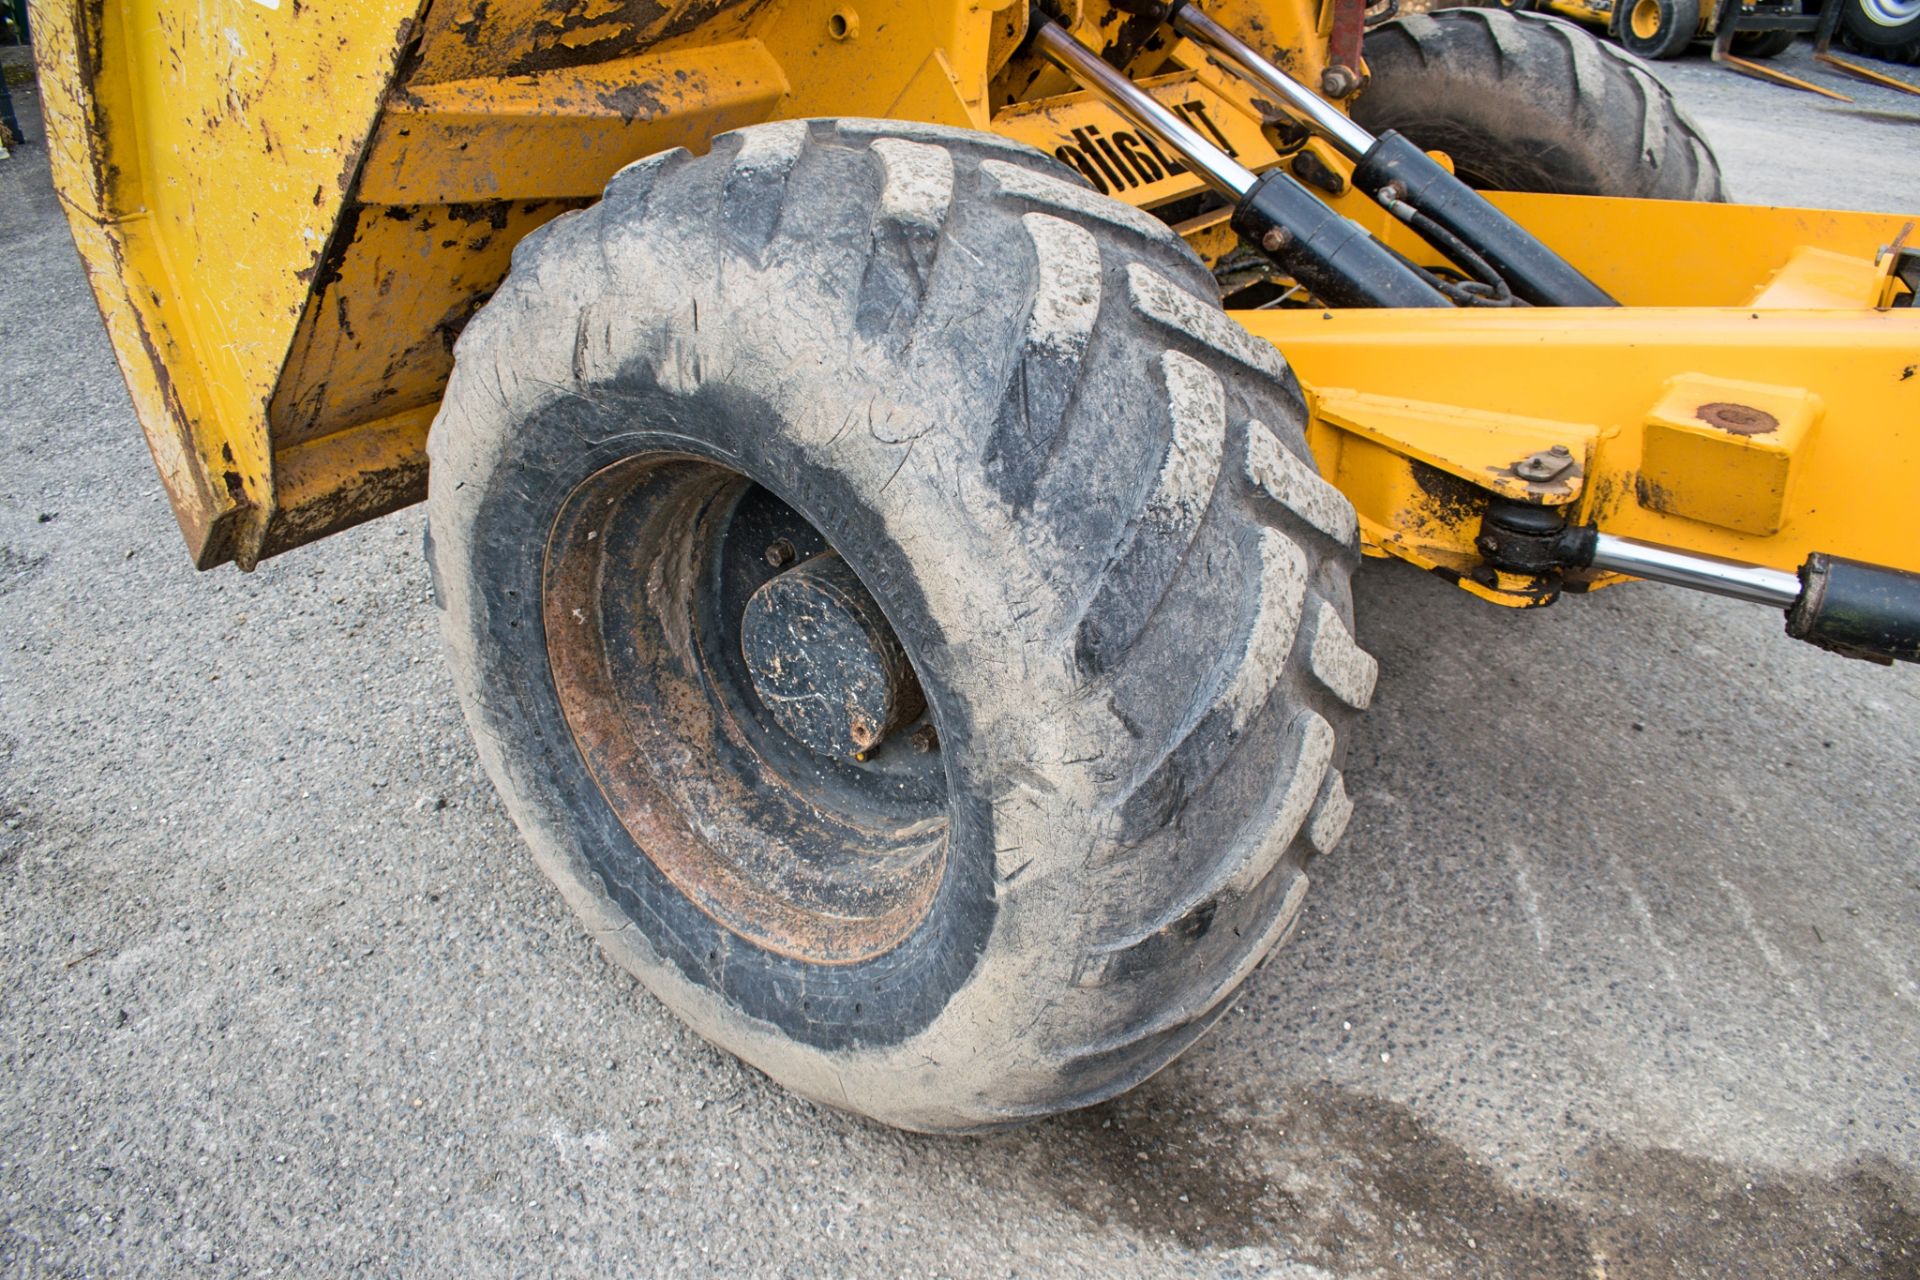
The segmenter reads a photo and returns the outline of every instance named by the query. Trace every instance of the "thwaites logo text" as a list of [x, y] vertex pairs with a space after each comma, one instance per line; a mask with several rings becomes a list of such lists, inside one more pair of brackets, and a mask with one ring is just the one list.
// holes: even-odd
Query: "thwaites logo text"
[[[1164, 150], [1150, 134], [1118, 130], [1107, 136], [1095, 125], [1076, 127], [1055, 147], [1054, 156], [1079, 171], [1100, 194], [1113, 194], [1151, 185], [1189, 170], [1185, 164]], [[1228, 156], [1237, 157], [1238, 153], [1224, 132], [1212, 121], [1203, 102], [1191, 100], [1170, 105], [1172, 109], [1204, 136], [1210, 137]]]

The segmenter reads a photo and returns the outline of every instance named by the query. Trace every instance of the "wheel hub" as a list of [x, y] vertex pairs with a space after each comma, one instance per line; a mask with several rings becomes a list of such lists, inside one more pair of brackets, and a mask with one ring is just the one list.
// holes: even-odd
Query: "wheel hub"
[[931, 719], [922, 719], [925, 698], [901, 643], [876, 602], [818, 528], [770, 492], [721, 464], [675, 454], [642, 454], [597, 471], [570, 494], [550, 529], [542, 591], [546, 647], [563, 716], [592, 779], [643, 857], [707, 915], [756, 947], [819, 965], [872, 960], [901, 944], [923, 921], [944, 878], [948, 826], [945, 771]]
[[878, 606], [843, 558], [829, 551], [797, 564], [764, 583], [748, 600], [742, 619], [742, 650], [755, 691], [778, 725], [811, 749], [826, 755], [861, 757], [924, 709], [924, 699], [903, 649]]

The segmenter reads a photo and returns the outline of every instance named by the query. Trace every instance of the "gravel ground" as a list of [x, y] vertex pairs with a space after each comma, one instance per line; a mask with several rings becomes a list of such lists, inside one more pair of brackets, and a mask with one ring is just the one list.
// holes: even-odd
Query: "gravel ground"
[[[1110, 1105], [992, 1138], [933, 1141], [881, 1130], [798, 1101], [699, 1041], [597, 953], [534, 868], [476, 764], [439, 656], [415, 510], [240, 573], [189, 569], [34, 144], [0, 165], [0, 1267], [7, 1275], [734, 1273], [763, 1275], [1772, 1276], [1920, 1274], [1920, 861], [1920, 674], [1841, 661], [1784, 640], [1767, 612], [1657, 588], [1621, 589], [1528, 616], [1486, 608], [1437, 580], [1388, 564], [1361, 575], [1359, 623], [1385, 674], [1348, 772], [1359, 812], [1345, 844], [1319, 870], [1306, 927], [1206, 1043], [1137, 1092]], [[1740, 198], [1859, 207], [1915, 205], [1920, 101], [1865, 88], [1853, 108], [1759, 84], [1695, 59], [1662, 68], [1716, 142]]]

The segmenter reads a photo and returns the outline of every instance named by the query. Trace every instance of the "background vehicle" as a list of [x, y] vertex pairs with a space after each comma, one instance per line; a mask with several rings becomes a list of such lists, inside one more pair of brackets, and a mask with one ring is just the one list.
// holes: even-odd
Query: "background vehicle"
[[1883, 59], [1910, 64], [1920, 62], [1920, 4], [1912, 0], [1843, 0], [1840, 27], [1843, 41], [1852, 49]]
[[1829, 53], [1829, 46], [1837, 35], [1845, 47], [1897, 63], [1920, 61], [1920, 6], [1905, 0], [1728, 0], [1634, 0], [1620, 5], [1611, 0], [1465, 0], [1466, 4], [1551, 14], [1605, 29], [1624, 46], [1642, 57], [1657, 60], [1676, 58], [1696, 43], [1710, 42], [1713, 58], [1757, 77], [1849, 102], [1850, 96], [1762, 64], [1787, 52], [1802, 32], [1812, 36], [1814, 60], [1850, 76], [1908, 93], [1920, 93], [1913, 84]]
[[[245, 566], [427, 495], [448, 651], [483, 758], [534, 852], [605, 947], [702, 1032], [808, 1096], [915, 1129], [979, 1129], [1098, 1100], [1138, 1082], [1195, 1040], [1299, 918], [1308, 864], [1346, 825], [1341, 728], [1370, 699], [1375, 665], [1353, 642], [1347, 579], [1359, 552], [1403, 557], [1494, 603], [1530, 608], [1634, 574], [1777, 604], [1804, 639], [1882, 659], [1920, 653], [1919, 552], [1894, 519], [1920, 465], [1899, 424], [1914, 417], [1920, 337], [1904, 217], [1726, 206], [1707, 147], [1642, 66], [1565, 24], [1477, 9], [1410, 18], [1377, 33], [1366, 95], [1359, 7], [1275, 4], [914, 10], [750, 1], [722, 5], [249, 8], [217, 32], [170, 8], [47, 4], [35, 13], [62, 194], [195, 563]], [[1552, 165], [1527, 167], [1538, 116], [1584, 122]]]
[[[1722, 5], [1691, 0], [1631, 0], [1617, 5], [1611, 0], [1524, 0], [1514, 4], [1497, 4], [1503, 8], [1550, 13], [1590, 25], [1601, 26], [1635, 54], [1655, 60], [1678, 57], [1692, 42], [1713, 40], [1722, 19]], [[1731, 51], [1740, 58], [1757, 59], [1774, 58], [1791, 47], [1796, 33], [1782, 30], [1737, 31], [1731, 38]], [[1746, 0], [1738, 5], [1740, 15], [1800, 14], [1800, 0]]]

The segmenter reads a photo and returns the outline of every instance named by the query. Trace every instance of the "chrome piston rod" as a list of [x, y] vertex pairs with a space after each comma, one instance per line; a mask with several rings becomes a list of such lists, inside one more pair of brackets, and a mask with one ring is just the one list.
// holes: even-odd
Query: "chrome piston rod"
[[1237, 202], [1255, 186], [1258, 177], [1208, 140], [1171, 109], [1141, 89], [1053, 21], [1037, 21], [1032, 36], [1034, 48], [1061, 69], [1103, 97], [1134, 124], [1166, 143], [1211, 187]]
[[1880, 661], [1920, 662], [1920, 573], [1817, 552], [1810, 553], [1796, 572], [1726, 559], [1606, 534], [1591, 526], [1569, 527], [1561, 510], [1499, 498], [1489, 503], [1475, 546], [1492, 569], [1538, 578], [1557, 592], [1562, 570], [1602, 570], [1784, 610], [1788, 635], [1846, 655]]
[[1792, 606], [1802, 593], [1802, 581], [1795, 573], [1688, 553], [1601, 533], [1594, 536], [1590, 567], [1784, 609]]
[[1371, 150], [1377, 138], [1303, 84], [1281, 71], [1200, 9], [1196, 3], [1176, 3], [1169, 19], [1175, 30], [1223, 56], [1231, 64], [1229, 68], [1258, 88], [1270, 93], [1310, 127], [1325, 136], [1349, 159], [1359, 160]]
[[1229, 72], [1272, 97], [1355, 163], [1352, 183], [1472, 273], [1488, 264], [1515, 295], [1534, 305], [1598, 307], [1618, 305], [1614, 299], [1529, 232], [1395, 130], [1376, 137], [1201, 11], [1197, 0], [1175, 0], [1165, 12], [1170, 26], [1216, 56]]
[[1203, 137], [1181, 117], [1141, 88], [1037, 9], [1030, 34], [1034, 49], [1174, 152], [1210, 186], [1234, 204], [1231, 226], [1327, 305], [1366, 307], [1446, 307], [1450, 301], [1417, 269], [1373, 239], [1367, 230], [1322, 202], [1289, 173], [1277, 168], [1257, 175]]
[[1784, 609], [1787, 634], [1840, 654], [1884, 663], [1892, 661], [1920, 662], [1920, 574], [1821, 553], [1811, 553], [1797, 573], [1718, 559], [1602, 534], [1590, 531], [1591, 567]]

